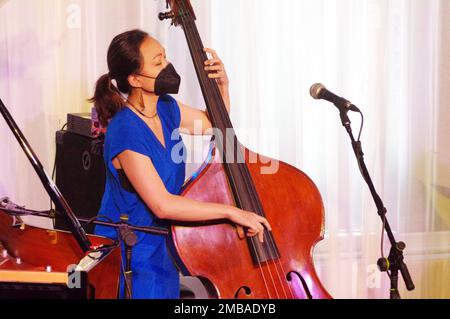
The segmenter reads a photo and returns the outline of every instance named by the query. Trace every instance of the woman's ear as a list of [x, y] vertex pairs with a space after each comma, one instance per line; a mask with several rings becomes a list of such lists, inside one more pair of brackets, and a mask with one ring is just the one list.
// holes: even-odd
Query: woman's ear
[[131, 87], [136, 88], [141, 88], [142, 86], [142, 84], [139, 78], [135, 75], [130, 75], [128, 78], [128, 82]]

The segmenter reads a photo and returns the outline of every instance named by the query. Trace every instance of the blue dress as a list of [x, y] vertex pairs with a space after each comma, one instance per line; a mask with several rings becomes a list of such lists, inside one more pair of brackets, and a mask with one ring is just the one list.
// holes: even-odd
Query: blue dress
[[[107, 170], [105, 190], [99, 215], [104, 215], [119, 223], [121, 214], [129, 215], [129, 224], [141, 226], [159, 226], [168, 227], [167, 222], [160, 220], [154, 215], [136, 192], [125, 185], [120, 171], [115, 169], [112, 162], [121, 153], [128, 150], [147, 156], [151, 159], [168, 192], [178, 195], [185, 180], [185, 148], [179, 130], [181, 119], [179, 106], [172, 97], [165, 95], [158, 98], [157, 109], [162, 124], [166, 148], [161, 143], [153, 132], [142, 119], [126, 106], [111, 121], [106, 134], [104, 153], [104, 158]], [[178, 271], [166, 247], [166, 237], [152, 235], [136, 232], [138, 243], [133, 249], [132, 259], [133, 283], [133, 299], [179, 299], [179, 276]], [[95, 234], [115, 239], [117, 238], [117, 230], [101, 226], [96, 226]], [[121, 274], [120, 285], [120, 295], [124, 296], [124, 280]], [[125, 258], [123, 254], [123, 261], [125, 265]]]

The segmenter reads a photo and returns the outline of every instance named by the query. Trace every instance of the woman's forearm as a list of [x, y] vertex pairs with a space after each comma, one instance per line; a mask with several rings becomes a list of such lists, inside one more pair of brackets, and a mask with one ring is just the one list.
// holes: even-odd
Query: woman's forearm
[[160, 218], [170, 220], [175, 220], [183, 222], [194, 222], [209, 221], [225, 219], [230, 219], [231, 215], [237, 211], [238, 209], [234, 207], [220, 204], [198, 202], [185, 197], [173, 195], [170, 195], [162, 206], [158, 215]]

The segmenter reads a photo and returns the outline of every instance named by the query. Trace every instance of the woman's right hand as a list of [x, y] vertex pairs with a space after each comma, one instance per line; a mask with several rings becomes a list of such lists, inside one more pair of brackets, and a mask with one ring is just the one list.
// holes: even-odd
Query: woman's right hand
[[242, 210], [236, 208], [231, 211], [229, 218], [233, 223], [237, 224], [238, 228], [238, 233], [241, 238], [245, 236], [243, 228], [248, 228], [247, 236], [251, 237], [258, 236], [260, 242], [264, 242], [264, 231], [266, 227], [270, 231], [272, 230], [271, 226], [267, 220], [267, 219], [261, 216], [254, 213]]

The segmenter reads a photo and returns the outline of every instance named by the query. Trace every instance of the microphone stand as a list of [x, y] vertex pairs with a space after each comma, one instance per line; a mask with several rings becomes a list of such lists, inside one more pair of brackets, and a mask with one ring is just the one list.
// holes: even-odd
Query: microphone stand
[[393, 234], [386, 216], [387, 211], [382, 200], [376, 190], [364, 160], [364, 154], [361, 143], [360, 141], [356, 141], [351, 128], [351, 122], [348, 116], [348, 108], [335, 104], [340, 110], [340, 116], [342, 123], [346, 130], [350, 138], [352, 145], [361, 173], [369, 188], [374, 201], [388, 237], [391, 244], [391, 249], [388, 258], [380, 258], [377, 263], [377, 264], [381, 272], [387, 272], [390, 279], [390, 299], [401, 299], [398, 289], [398, 274], [400, 270], [408, 291], [413, 291], [415, 287], [404, 259], [403, 252], [407, 245], [403, 242], [397, 242]]
[[[165, 236], [169, 234], [169, 230], [157, 227], [141, 227], [128, 224], [128, 215], [120, 215], [121, 222], [117, 223], [107, 222], [82, 218], [77, 218], [79, 222], [86, 224], [93, 224], [113, 228], [118, 230], [120, 241], [124, 244], [125, 248], [126, 267], [124, 272], [125, 280], [125, 299], [132, 299], [132, 272], [131, 268], [132, 248], [137, 244], [137, 238], [135, 231], [154, 235]], [[14, 217], [14, 221], [12, 227], [18, 228], [24, 226], [23, 222], [20, 218], [20, 216], [33, 216], [54, 219], [58, 216], [55, 210], [45, 211], [35, 211], [26, 209], [13, 203], [7, 198], [2, 198], [0, 201], [0, 210]]]
[[119, 227], [120, 235], [121, 239], [125, 246], [126, 266], [124, 273], [125, 279], [125, 299], [132, 299], [132, 271], [131, 267], [132, 253], [132, 248], [136, 245], [137, 241], [137, 236], [129, 226], [128, 222], [129, 218], [128, 215], [121, 215], [120, 219], [122, 224]]

